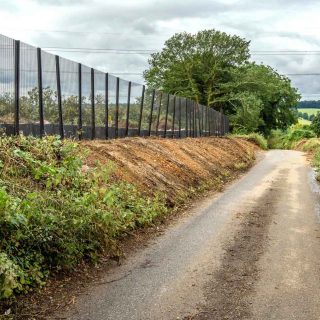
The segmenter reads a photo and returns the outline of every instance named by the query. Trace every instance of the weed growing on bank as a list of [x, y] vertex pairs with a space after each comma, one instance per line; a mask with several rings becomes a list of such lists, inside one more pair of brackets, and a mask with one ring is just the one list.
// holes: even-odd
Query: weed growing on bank
[[62, 141], [55, 137], [47, 137], [40, 139], [29, 137], [12, 137], [0, 136], [0, 298], [7, 298], [15, 294], [27, 292], [43, 285], [51, 272], [70, 269], [83, 260], [96, 261], [102, 253], [119, 254], [116, 240], [128, 231], [138, 227], [152, 224], [155, 218], [166, 213], [165, 199], [159, 195], [147, 197], [141, 193], [131, 184], [110, 179], [112, 165], [102, 167], [98, 165], [91, 168], [84, 166], [82, 160], [86, 155], [81, 153], [77, 143], [69, 140]]
[[261, 149], [266, 150], [268, 149], [268, 143], [264, 136], [258, 133], [252, 133], [248, 134], [235, 134], [230, 136], [238, 138], [243, 138], [258, 145]]

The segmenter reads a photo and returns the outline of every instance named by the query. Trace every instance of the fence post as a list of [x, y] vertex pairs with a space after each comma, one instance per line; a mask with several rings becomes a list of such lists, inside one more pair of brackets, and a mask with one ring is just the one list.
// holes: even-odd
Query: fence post
[[190, 107], [191, 111], [190, 109], [191, 115], [191, 124], [192, 128], [191, 137], [194, 138], [194, 122], [195, 124], [194, 117], [194, 105], [191, 99], [190, 102]]
[[208, 124], [207, 120], [208, 116], [208, 107], [205, 106], [204, 113], [204, 123], [205, 131], [204, 129], [205, 133], [205, 136], [208, 136]]
[[14, 76], [14, 108], [15, 106], [14, 115], [14, 132], [17, 136], [19, 133], [19, 113], [20, 107], [19, 103], [20, 93], [20, 48], [20, 42], [19, 40], [15, 40], [15, 48], [14, 52], [15, 56], [15, 63], [14, 67], [15, 71]]
[[120, 80], [118, 76], [116, 79], [116, 101], [115, 124], [115, 138], [118, 138], [118, 129], [119, 107], [119, 94], [120, 84]]
[[207, 118], [208, 124], [208, 136], [210, 137], [212, 135], [211, 130], [211, 114], [212, 116], [211, 108], [208, 108], [208, 114]]
[[197, 125], [197, 121], [196, 123], [197, 118], [197, 114], [196, 103], [194, 102], [192, 103], [193, 107], [193, 136], [194, 138], [197, 137], [197, 130], [198, 132]]
[[165, 123], [164, 134], [164, 138], [166, 138], [167, 129], [168, 113], [170, 99], [170, 95], [168, 93], [167, 95], [167, 101], [166, 108]]
[[108, 73], [106, 73], [105, 76], [105, 138], [108, 139], [109, 137], [109, 111], [108, 107], [109, 97], [109, 88]]
[[79, 140], [82, 140], [82, 66], [80, 62], [78, 65], [78, 136]]
[[159, 123], [160, 119], [161, 110], [162, 104], [162, 92], [160, 92], [160, 97], [159, 106], [157, 118], [156, 131], [156, 136], [158, 136]]
[[58, 107], [59, 115], [59, 131], [61, 139], [64, 139], [63, 117], [62, 110], [62, 100], [61, 89], [60, 70], [60, 59], [58, 55], [55, 56], [56, 66], [56, 72], [57, 90]]
[[190, 135], [188, 136], [193, 137], [193, 132], [194, 128], [193, 123], [193, 105], [189, 99], [189, 110], [190, 118], [189, 116], [190, 120]]
[[142, 117], [143, 115], [144, 98], [145, 92], [145, 85], [143, 85], [142, 90], [141, 103], [140, 108], [139, 123], [138, 132], [138, 136], [142, 135], [141, 134]]
[[181, 97], [179, 97], [179, 138], [181, 138], [181, 114], [182, 108]]
[[198, 119], [199, 117], [199, 136], [202, 137], [203, 135], [203, 109], [202, 105], [201, 105], [197, 103], [198, 115], [199, 115]]
[[130, 106], [131, 92], [131, 81], [129, 81], [128, 86], [128, 91], [127, 104], [126, 121], [125, 136], [128, 137], [129, 125]]
[[173, 114], [172, 129], [172, 138], [174, 138], [175, 134], [175, 124], [176, 108], [176, 96], [174, 96], [173, 101]]
[[149, 126], [148, 131], [149, 129], [148, 135], [151, 136], [151, 131], [152, 121], [153, 113], [155, 98], [155, 90], [153, 90], [152, 95], [151, 106], [150, 117], [149, 122]]
[[203, 118], [202, 123], [202, 134], [205, 138], [206, 134], [206, 111], [207, 107], [205, 105], [204, 107], [203, 105], [202, 110], [203, 115], [202, 120]]
[[43, 99], [43, 95], [42, 76], [42, 68], [41, 53], [41, 49], [39, 48], [37, 48], [37, 53], [38, 79], [38, 83], [39, 103], [39, 110], [40, 130], [40, 137], [42, 138], [44, 134], [44, 118]]
[[91, 68], [91, 118], [92, 128], [92, 132], [91, 136], [92, 140], [95, 139], [96, 134], [95, 129], [95, 95], [94, 78], [94, 70], [95, 69]]

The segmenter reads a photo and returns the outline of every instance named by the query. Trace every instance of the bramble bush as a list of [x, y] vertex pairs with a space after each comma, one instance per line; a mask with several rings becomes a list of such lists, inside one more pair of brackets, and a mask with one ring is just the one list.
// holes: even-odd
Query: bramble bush
[[70, 269], [83, 260], [96, 261], [101, 254], [118, 254], [117, 238], [134, 228], [151, 224], [156, 217], [166, 213], [165, 199], [159, 195], [148, 197], [142, 194], [131, 184], [124, 182], [110, 181], [111, 165], [103, 167], [98, 165], [83, 171], [83, 147], [80, 152], [77, 142], [69, 140], [62, 141], [56, 137], [47, 137], [40, 139], [29, 137], [12, 137], [0, 136], [0, 298], [7, 298], [14, 294], [27, 292], [44, 284], [48, 276], [54, 271]]

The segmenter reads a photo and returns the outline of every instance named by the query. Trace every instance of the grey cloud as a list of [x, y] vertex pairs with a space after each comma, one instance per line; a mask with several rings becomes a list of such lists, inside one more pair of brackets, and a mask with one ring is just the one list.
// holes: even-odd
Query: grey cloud
[[[74, 30], [91, 32], [87, 34], [75, 33], [37, 34], [33, 39], [34, 44], [45, 46], [104, 48], [149, 49], [161, 48], [165, 39], [177, 31], [184, 30], [195, 32], [201, 29], [211, 27], [242, 36], [252, 41], [252, 50], [284, 50], [288, 49], [303, 50], [316, 50], [320, 45], [320, 38], [305, 32], [305, 21], [297, 19], [294, 23], [302, 25], [299, 29], [292, 30], [284, 25], [282, 30], [275, 28], [276, 23], [286, 21], [292, 22], [289, 14], [304, 12], [313, 12], [320, 8], [319, 2], [315, 0], [306, 0], [302, 2], [298, 0], [283, 1], [275, 0], [264, 1], [248, 0], [231, 1], [193, 0], [157, 0], [143, 1], [133, 0], [128, 2], [72, 0], [68, 1], [60, 0], [34, 0], [43, 7], [62, 6], [66, 7], [64, 14], [56, 18], [56, 30]], [[147, 67], [147, 55], [128, 55], [60, 53], [65, 56], [106, 71], [141, 72]], [[253, 56], [256, 61], [263, 61], [283, 73], [296, 73], [311, 72], [320, 68], [317, 57], [301, 56]], [[320, 77], [292, 77], [293, 83], [297, 85], [301, 92], [320, 92]], [[143, 81], [142, 76], [122, 76], [139, 82]], [[178, 30], [167, 26], [177, 26]]]
[[48, 5], [53, 6], [66, 6], [66, 7], [70, 6], [84, 4], [89, 2], [86, 0], [32, 0], [35, 2], [40, 5], [44, 6]]

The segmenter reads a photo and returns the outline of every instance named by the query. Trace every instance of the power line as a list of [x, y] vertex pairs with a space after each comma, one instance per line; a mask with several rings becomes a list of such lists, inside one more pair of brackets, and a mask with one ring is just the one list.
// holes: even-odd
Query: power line
[[145, 52], [155, 52], [158, 50], [156, 49], [128, 49], [110, 48], [97, 48], [79, 47], [43, 47], [43, 49], [47, 49], [64, 50], [83, 50], [102, 51], [116, 51], [133, 52], [131, 51], [138, 52], [142, 51]]
[[[130, 49], [108, 48], [79, 48], [57, 47], [44, 47], [43, 49], [48, 50], [46, 51], [64, 52], [87, 53], [91, 53], [98, 54], [96, 53], [111, 54], [130, 54], [149, 55], [152, 53], [156, 53], [162, 49]], [[308, 51], [284, 52], [286, 51], [280, 52], [258, 52], [252, 51], [250, 56], [316, 56], [320, 55], [320, 51], [313, 51], [306, 52]]]

